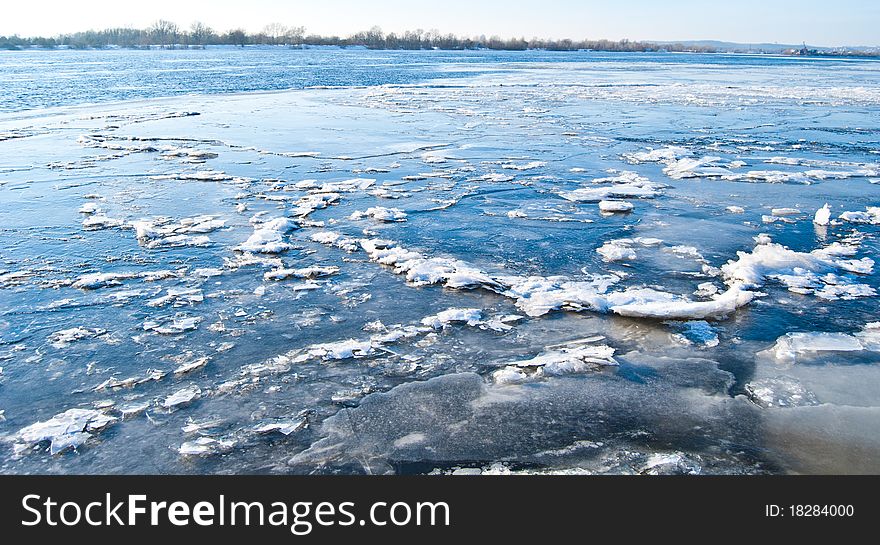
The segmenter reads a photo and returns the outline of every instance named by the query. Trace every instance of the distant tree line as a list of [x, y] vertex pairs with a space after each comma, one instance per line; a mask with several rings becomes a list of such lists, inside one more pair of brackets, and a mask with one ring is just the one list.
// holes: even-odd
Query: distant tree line
[[147, 29], [119, 28], [80, 32], [49, 38], [42, 37], [28, 38], [0, 36], [0, 49], [20, 49], [32, 47], [53, 48], [62, 46], [77, 49], [96, 49], [109, 47], [138, 48], [160, 47], [167, 48], [196, 48], [211, 45], [276, 45], [299, 46], [305, 45], [360, 46], [372, 49], [403, 50], [443, 49], [448, 50], [483, 49], [520, 51], [530, 49], [539, 49], [557, 51], [589, 50], [631, 52], [655, 51], [659, 50], [713, 52], [713, 48], [680, 45], [661, 45], [645, 42], [622, 40], [560, 40], [513, 38], [503, 39], [497, 36], [461, 37], [451, 34], [442, 34], [435, 30], [424, 31], [420, 29], [401, 33], [384, 33], [378, 26], [346, 37], [332, 36], [306, 35], [304, 27], [271, 23], [258, 33], [249, 33], [241, 29], [219, 32], [197, 21], [185, 30], [172, 22], [159, 19]]

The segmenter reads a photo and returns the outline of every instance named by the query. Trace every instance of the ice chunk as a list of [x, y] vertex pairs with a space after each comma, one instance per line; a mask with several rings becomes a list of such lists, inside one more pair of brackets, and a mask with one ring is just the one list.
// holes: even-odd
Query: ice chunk
[[111, 218], [102, 213], [96, 213], [89, 216], [82, 221], [82, 225], [85, 230], [99, 230], [117, 227], [124, 225], [124, 221], [117, 219]]
[[226, 222], [212, 215], [201, 215], [182, 219], [177, 223], [166, 217], [136, 220], [130, 224], [134, 230], [139, 244], [148, 249], [179, 247], [203, 247], [211, 244], [210, 238], [204, 235], [224, 227]]
[[340, 360], [364, 357], [372, 354], [374, 349], [372, 341], [360, 341], [353, 339], [342, 341], [316, 345], [311, 347], [308, 351], [309, 356], [319, 358], [325, 360]]
[[236, 249], [242, 251], [273, 254], [283, 252], [292, 248], [292, 245], [283, 241], [283, 236], [292, 230], [297, 229], [299, 225], [287, 218], [275, 218], [258, 224], [254, 228], [254, 233], [243, 243], [239, 245]]
[[55, 332], [48, 337], [49, 342], [56, 348], [65, 348], [74, 342], [86, 339], [90, 339], [105, 335], [107, 330], [99, 328], [92, 328], [77, 327]]
[[507, 163], [501, 164], [501, 168], [505, 169], [521, 171], [530, 170], [544, 167], [548, 163], [540, 161], [534, 161], [526, 163], [521, 164], [513, 163]]
[[170, 409], [174, 409], [191, 403], [199, 398], [202, 392], [198, 386], [193, 385], [181, 389], [162, 400], [161, 405], [163, 408]]
[[480, 309], [468, 308], [452, 308], [425, 318], [420, 322], [424, 325], [429, 326], [435, 329], [442, 329], [453, 323], [465, 323], [469, 326], [474, 326], [482, 323], [482, 312]]
[[831, 208], [827, 203], [816, 212], [813, 221], [813, 223], [820, 226], [825, 226], [829, 225], [830, 221], [831, 213]]
[[604, 200], [599, 202], [599, 208], [601, 212], [610, 213], [623, 213], [632, 211], [635, 206], [631, 203], [626, 201], [612, 200]]
[[701, 475], [702, 469], [699, 463], [680, 452], [672, 453], [654, 453], [649, 456], [647, 460], [640, 469], [640, 473], [646, 475]]
[[865, 274], [872, 270], [874, 261], [866, 257], [861, 260], [840, 260], [839, 256], [850, 255], [855, 252], [856, 248], [838, 243], [808, 253], [796, 252], [778, 244], [768, 242], [757, 245], [751, 253], [738, 252], [738, 259], [720, 267], [728, 285], [738, 285], [748, 289], [762, 286], [766, 278], [776, 275], [801, 275], [806, 272], [823, 274], [833, 272], [838, 269]]
[[90, 290], [96, 289], [108, 286], [112, 286], [121, 284], [121, 280], [136, 278], [138, 275], [134, 273], [94, 273], [81, 276], [71, 284], [74, 288]]
[[773, 208], [771, 211], [772, 216], [781, 217], [796, 215], [801, 214], [801, 210], [794, 208]]
[[406, 221], [407, 215], [403, 210], [396, 208], [372, 207], [364, 211], [355, 211], [349, 218], [355, 220], [361, 219], [366, 217], [370, 217], [376, 220], [384, 222], [401, 222]]
[[596, 250], [603, 258], [606, 262], [614, 262], [628, 260], [634, 260], [638, 257], [635, 252], [629, 245], [632, 241], [628, 239], [620, 239], [607, 242]]
[[762, 408], [812, 406], [820, 405], [814, 393], [805, 388], [801, 383], [789, 377], [777, 377], [755, 380], [744, 387], [747, 397]]
[[557, 194], [567, 200], [577, 202], [598, 202], [612, 198], [653, 198], [659, 195], [666, 186], [651, 181], [633, 172], [624, 171], [615, 176], [592, 180], [593, 186], [586, 186], [570, 191], [562, 191]]
[[823, 352], [856, 352], [864, 350], [864, 346], [856, 337], [843, 333], [809, 332], [805, 333], [789, 333], [777, 339], [776, 344], [765, 352], [781, 363], [792, 364], [797, 363], [799, 357], [803, 355], [817, 354]]
[[[610, 296], [608, 310], [621, 316], [659, 319], [677, 319], [700, 320], [708, 318], [721, 318], [731, 314], [741, 307], [749, 303], [754, 298], [754, 293], [735, 286], [723, 293], [715, 296], [711, 301], [692, 301], [682, 297], [647, 289], [636, 290], [630, 289]], [[623, 304], [615, 302], [619, 300], [624, 300]]]
[[305, 411], [298, 416], [292, 419], [278, 420], [261, 424], [255, 427], [254, 431], [261, 434], [278, 433], [287, 436], [300, 431], [308, 427], [309, 423], [309, 417], [310, 411]]
[[538, 380], [547, 376], [555, 376], [568, 374], [589, 372], [607, 366], [614, 366], [618, 365], [613, 357], [615, 352], [614, 348], [604, 345], [583, 345], [579, 343], [572, 344], [547, 351], [531, 359], [504, 364], [504, 368], [494, 372], [492, 377], [495, 382], [501, 384], [516, 384]]
[[194, 440], [186, 442], [181, 445], [179, 449], [179, 453], [184, 456], [203, 456], [226, 453], [232, 450], [235, 445], [235, 441], [230, 439], [216, 439], [209, 437], [200, 437]]
[[94, 388], [94, 391], [102, 391], [108, 389], [127, 387], [131, 387], [153, 381], [158, 381], [166, 376], [166, 372], [158, 370], [148, 370], [145, 377], [131, 377], [124, 379], [118, 379], [114, 377], [109, 378], [99, 385]]
[[92, 434], [104, 429], [117, 421], [114, 417], [109, 416], [98, 410], [88, 409], [70, 409], [64, 412], [54, 416], [50, 420], [36, 423], [21, 429], [12, 438], [20, 450], [24, 447], [41, 443], [46, 441], [50, 442], [50, 453], [54, 455], [68, 449], [76, 449], [92, 436]]
[[264, 280], [282, 280], [290, 278], [313, 278], [329, 276], [333, 275], [339, 272], [339, 267], [333, 266], [312, 266], [298, 269], [278, 269], [264, 273]]
[[840, 215], [840, 219], [852, 223], [865, 224], [880, 225], [880, 207], [868, 207], [865, 212], [845, 212]]
[[146, 331], [153, 331], [162, 335], [173, 335], [197, 329], [198, 325], [202, 321], [202, 317], [194, 316], [178, 315], [171, 318], [165, 318], [158, 320], [148, 320], [143, 323], [143, 329]]
[[188, 362], [184, 363], [174, 370], [174, 375], [180, 375], [188, 373], [205, 367], [209, 363], [210, 359], [209, 357], [201, 357]]
[[166, 295], [150, 300], [146, 304], [151, 307], [161, 307], [169, 305], [176, 307], [198, 303], [204, 301], [204, 296], [201, 289], [195, 288], [167, 288]]

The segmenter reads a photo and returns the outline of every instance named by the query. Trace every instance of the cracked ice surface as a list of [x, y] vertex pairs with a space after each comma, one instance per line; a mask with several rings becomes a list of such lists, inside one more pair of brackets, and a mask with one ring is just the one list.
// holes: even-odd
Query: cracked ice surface
[[[264, 94], [206, 95], [0, 114], [0, 205], [4, 220], [0, 254], [0, 473], [371, 472], [426, 473], [690, 473], [880, 472], [880, 357], [876, 308], [880, 158], [880, 73], [869, 63], [726, 60], [721, 56], [635, 56], [603, 58], [576, 52], [563, 64], [552, 55], [530, 51], [519, 67], [455, 53], [436, 65], [428, 53], [381, 52], [391, 60], [374, 69], [379, 79], [340, 89], [315, 88]], [[418, 60], [423, 80], [381, 84], [388, 66]], [[378, 52], [322, 53], [355, 66]]]

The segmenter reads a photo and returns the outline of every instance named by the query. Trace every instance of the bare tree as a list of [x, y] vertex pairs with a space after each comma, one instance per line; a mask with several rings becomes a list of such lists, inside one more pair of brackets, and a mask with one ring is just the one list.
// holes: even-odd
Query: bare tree
[[151, 36], [155, 42], [163, 46], [163, 47], [175, 41], [179, 33], [178, 27], [175, 23], [165, 20], [159, 19], [148, 30]]
[[190, 35], [194, 44], [199, 45], [205, 45], [215, 33], [210, 27], [198, 21], [192, 23], [190, 30]]
[[240, 29], [236, 29], [228, 31], [224, 38], [224, 41], [229, 44], [236, 45], [243, 47], [247, 44], [249, 38], [247, 34], [244, 30]]
[[281, 44], [287, 37], [290, 30], [288, 27], [280, 23], [275, 22], [269, 24], [264, 27], [263, 32], [268, 39], [270, 44], [275, 45]]

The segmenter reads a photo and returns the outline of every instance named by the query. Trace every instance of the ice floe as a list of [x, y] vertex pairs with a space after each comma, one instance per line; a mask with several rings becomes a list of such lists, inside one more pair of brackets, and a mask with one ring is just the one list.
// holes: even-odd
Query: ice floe
[[764, 237], [751, 253], [737, 252], [738, 259], [730, 261], [721, 267], [722, 274], [729, 285], [750, 289], [760, 288], [770, 278], [781, 282], [797, 293], [821, 293], [828, 299], [834, 298], [836, 290], [851, 296], [873, 295], [874, 290], [868, 286], [862, 286], [854, 279], [834, 273], [841, 271], [858, 274], [871, 274], [875, 262], [869, 258], [856, 259], [840, 259], [857, 253], [858, 248], [836, 242], [808, 253], [793, 251], [781, 245], [769, 241], [769, 237]]
[[56, 348], [65, 348], [75, 342], [85, 339], [93, 339], [107, 334], [107, 330], [99, 328], [94, 328], [76, 327], [52, 333], [48, 338], [49, 342]]
[[287, 251], [293, 247], [290, 243], [284, 242], [284, 235], [299, 227], [296, 223], [287, 218], [274, 218], [259, 222], [254, 225], [254, 233], [243, 243], [236, 248], [240, 251], [253, 252], [260, 253], [275, 254]]
[[145, 321], [142, 326], [145, 331], [151, 331], [163, 335], [174, 335], [197, 329], [202, 319], [200, 316], [189, 316], [180, 314], [172, 317], [168, 317]]
[[637, 198], [650, 199], [658, 196], [666, 186], [652, 181], [634, 172], [624, 171], [614, 176], [592, 180], [592, 185], [587, 185], [571, 191], [560, 191], [559, 195], [567, 200], [577, 202], [596, 202], [616, 198]]
[[361, 219], [367, 217], [384, 222], [401, 222], [406, 221], [407, 215], [403, 210], [397, 208], [371, 207], [364, 211], [356, 211], [349, 217], [354, 220]]
[[54, 455], [69, 449], [76, 449], [98, 432], [115, 423], [118, 419], [98, 410], [73, 408], [59, 414], [46, 421], [35, 423], [19, 430], [12, 438], [16, 452], [22, 453], [29, 447], [49, 441], [49, 452]]
[[801, 357], [814, 357], [819, 354], [827, 352], [847, 352], [880, 351], [880, 323], [869, 323], [863, 330], [852, 335], [846, 333], [828, 332], [802, 332], [788, 333], [777, 339], [776, 344], [761, 354], [770, 356], [780, 363], [787, 364], [796, 364]]
[[465, 323], [470, 326], [479, 325], [482, 321], [483, 315], [481, 309], [465, 308], [453, 308], [441, 312], [433, 316], [422, 319], [421, 323], [434, 329], [442, 329], [453, 323]]
[[198, 399], [202, 393], [201, 389], [197, 386], [189, 386], [178, 390], [161, 401], [161, 406], [166, 409], [173, 410], [191, 403]]
[[615, 350], [611, 347], [604, 345], [591, 344], [602, 338], [572, 342], [560, 347], [548, 350], [533, 358], [504, 364], [503, 368], [496, 371], [491, 375], [494, 382], [501, 384], [517, 384], [539, 380], [545, 377], [588, 372], [604, 367], [618, 365], [614, 357]]

